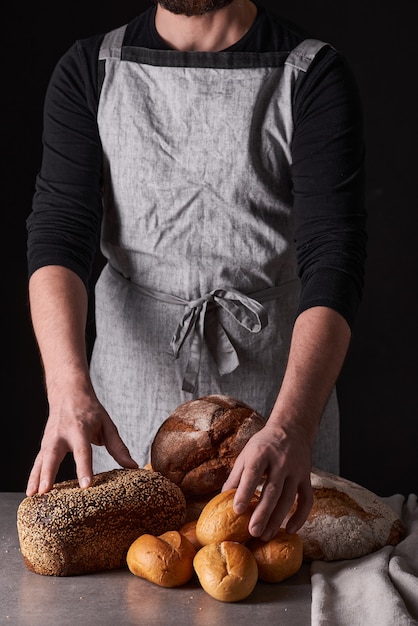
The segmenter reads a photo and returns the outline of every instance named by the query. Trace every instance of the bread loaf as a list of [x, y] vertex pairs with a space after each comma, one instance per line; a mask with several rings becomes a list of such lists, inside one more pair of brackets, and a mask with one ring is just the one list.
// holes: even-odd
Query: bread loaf
[[17, 514], [17, 526], [21, 552], [26, 567], [38, 574], [56, 576], [68, 576], [126, 567], [126, 555], [129, 547], [136, 538], [145, 533], [159, 535], [167, 531], [180, 528], [185, 521], [186, 503], [181, 489], [159, 473], [144, 469], [128, 470], [121, 469], [98, 474], [94, 477], [92, 486], [86, 489], [79, 488], [77, 479], [56, 483], [51, 491], [43, 495], [39, 494], [25, 498], [19, 506]]
[[151, 464], [154, 470], [159, 472], [181, 487], [184, 493], [200, 495], [214, 493], [220, 490], [231, 470], [236, 458], [252, 435], [259, 431], [265, 424], [264, 418], [246, 404], [227, 396], [217, 395], [210, 395], [181, 404], [164, 422], [155, 435], [151, 449]]
[[362, 486], [343, 478], [315, 468], [310, 475], [314, 499], [311, 511], [306, 521], [298, 533], [303, 541], [304, 561], [321, 560], [328, 561], [357, 558], [373, 552], [387, 545], [396, 545], [404, 536], [404, 528], [401, 521], [392, 509], [376, 495]]
[[[204, 507], [209, 501], [217, 492], [213, 493], [200, 495], [185, 494], [186, 500], [186, 522], [196, 521]], [[144, 468], [153, 471], [151, 463], [147, 463]]]

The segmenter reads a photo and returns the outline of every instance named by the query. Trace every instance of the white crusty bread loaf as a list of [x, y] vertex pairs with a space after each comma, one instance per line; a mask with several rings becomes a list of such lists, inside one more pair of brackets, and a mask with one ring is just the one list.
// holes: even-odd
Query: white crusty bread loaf
[[387, 545], [397, 545], [404, 535], [404, 528], [402, 522], [391, 508], [378, 496], [360, 485], [338, 476], [315, 468], [311, 474], [314, 499], [311, 511], [306, 521], [298, 533], [302, 540], [305, 561], [319, 560], [330, 561], [357, 558], [373, 552]]
[[265, 419], [248, 405], [228, 396], [211, 395], [183, 403], [166, 419], [155, 435], [151, 449], [151, 464], [154, 470], [159, 472], [181, 487], [186, 496], [212, 494], [220, 490], [231, 470], [236, 458], [249, 439], [265, 425]]
[[126, 567], [126, 554], [132, 542], [145, 532], [157, 536], [167, 531], [180, 528], [185, 521], [186, 503], [181, 489], [159, 473], [143, 469], [130, 470], [118, 469], [95, 475], [91, 488], [83, 489], [79, 488], [77, 479], [56, 483], [50, 492], [27, 497], [20, 503], [17, 514], [17, 527], [22, 557], [27, 568], [39, 574], [55, 576], [70, 576]]

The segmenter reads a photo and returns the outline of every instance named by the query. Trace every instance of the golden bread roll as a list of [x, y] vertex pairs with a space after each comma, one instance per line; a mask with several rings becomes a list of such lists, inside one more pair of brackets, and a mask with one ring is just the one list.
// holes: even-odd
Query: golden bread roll
[[27, 497], [20, 503], [17, 514], [17, 526], [21, 552], [26, 568], [39, 574], [54, 576], [71, 576], [126, 567], [126, 554], [131, 543], [140, 535], [144, 533], [159, 535], [166, 531], [179, 528], [185, 523], [186, 503], [184, 495], [179, 487], [158, 473], [141, 468], [137, 469], [117, 469], [95, 475], [91, 486], [84, 489], [80, 488], [76, 479], [56, 483], [51, 491]]
[[255, 587], [258, 579], [258, 570], [255, 558], [249, 549], [243, 544], [232, 541], [223, 541], [219, 543], [211, 543], [201, 548], [196, 554], [193, 561], [193, 566], [202, 588], [215, 599], [225, 602], [235, 602], [248, 597]]
[[196, 550], [200, 549], [202, 546], [197, 538], [196, 531], [197, 519], [186, 522], [180, 529], [179, 532], [183, 534], [194, 546]]
[[190, 541], [178, 531], [169, 531], [157, 537], [153, 535], [143, 534], [134, 541], [129, 548], [126, 559], [129, 570], [135, 575], [163, 587], [177, 587], [185, 584], [193, 577], [193, 559], [197, 551]]
[[254, 556], [258, 567], [258, 575], [260, 579], [266, 582], [277, 583], [293, 575], [301, 568], [303, 560], [303, 544], [301, 539], [298, 534], [290, 534], [284, 529], [280, 529], [278, 533], [274, 538], [267, 542], [257, 538], [251, 539], [246, 544]]
[[253, 496], [247, 509], [243, 514], [236, 514], [233, 508], [233, 501], [236, 489], [230, 489], [215, 496], [205, 505], [197, 521], [196, 528], [196, 533], [197, 539], [202, 546], [207, 544], [225, 541], [233, 541], [244, 543], [251, 537], [248, 528], [250, 518], [260, 498], [256, 495]]
[[252, 435], [259, 431], [265, 424], [265, 419], [249, 406], [231, 397], [222, 395], [208, 395], [195, 400], [188, 401], [178, 406], [159, 428], [152, 443], [150, 461], [154, 470], [159, 472], [181, 487], [185, 495], [194, 495], [213, 494], [221, 489], [232, 468], [236, 458]]

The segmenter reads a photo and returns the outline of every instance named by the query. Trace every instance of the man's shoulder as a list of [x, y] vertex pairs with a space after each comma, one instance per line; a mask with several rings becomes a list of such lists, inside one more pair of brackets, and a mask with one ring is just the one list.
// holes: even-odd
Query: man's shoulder
[[291, 22], [277, 13], [267, 9], [258, 4], [258, 10], [257, 17], [252, 29], [250, 30], [248, 38], [245, 44], [247, 48], [251, 47], [252, 51], [259, 52], [289, 52], [299, 45], [304, 40], [313, 36], [296, 24]]

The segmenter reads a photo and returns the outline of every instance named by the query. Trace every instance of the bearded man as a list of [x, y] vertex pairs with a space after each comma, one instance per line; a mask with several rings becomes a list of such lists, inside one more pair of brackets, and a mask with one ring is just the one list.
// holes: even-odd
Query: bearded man
[[[312, 504], [311, 465], [339, 473], [339, 422], [335, 385], [347, 351], [362, 293], [366, 242], [363, 190], [364, 152], [360, 104], [355, 83], [343, 56], [330, 45], [301, 33], [250, 0], [161, 0], [121, 28], [76, 42], [58, 62], [46, 93], [43, 157], [28, 226], [29, 295], [33, 324], [44, 368], [49, 414], [41, 445], [28, 480], [27, 495], [49, 491], [66, 452], [73, 452], [80, 486], [90, 486], [93, 473], [120, 465], [129, 468], [149, 462], [150, 446], [159, 426], [180, 403], [209, 394], [226, 394], [250, 405], [266, 418], [265, 426], [247, 442], [223, 488], [237, 488], [234, 504], [237, 513], [245, 510], [257, 485], [264, 481], [261, 499], [249, 523], [250, 534], [267, 540], [275, 534], [295, 501], [297, 505], [286, 527], [293, 533], [304, 523]], [[98, 239], [106, 263], [95, 286], [96, 337], [90, 364], [85, 343], [89, 282]]]

